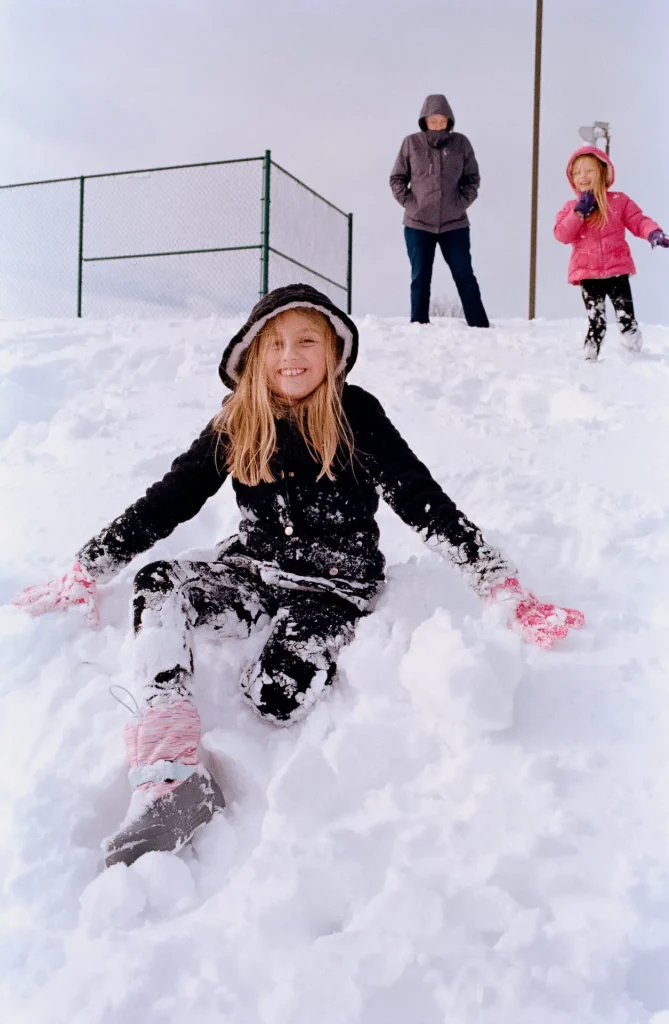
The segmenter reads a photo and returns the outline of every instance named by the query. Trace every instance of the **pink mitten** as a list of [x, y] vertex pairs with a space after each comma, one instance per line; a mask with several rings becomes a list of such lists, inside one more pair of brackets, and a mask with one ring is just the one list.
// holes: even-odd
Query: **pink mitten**
[[87, 619], [92, 626], [99, 626], [99, 615], [95, 604], [96, 582], [83, 567], [79, 561], [75, 561], [71, 570], [60, 578], [41, 585], [29, 586], [12, 600], [13, 605], [23, 608], [35, 617], [50, 611], [65, 610], [73, 605], [87, 605]]
[[551, 648], [557, 640], [566, 638], [570, 628], [578, 629], [584, 627], [585, 619], [584, 614], [576, 609], [562, 607], [552, 604], [539, 602], [533, 594], [523, 588], [515, 577], [511, 577], [492, 588], [491, 596], [498, 600], [512, 600], [514, 606], [509, 625], [511, 629], [519, 634], [528, 642], [536, 644], [547, 650]]

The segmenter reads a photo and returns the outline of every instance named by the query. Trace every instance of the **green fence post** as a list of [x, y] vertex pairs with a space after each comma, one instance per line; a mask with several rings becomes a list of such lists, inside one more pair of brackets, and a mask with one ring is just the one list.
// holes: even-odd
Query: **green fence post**
[[348, 213], [348, 248], [347, 271], [347, 313], [350, 315], [352, 311], [352, 268], [353, 246], [353, 213]]
[[81, 176], [79, 179], [80, 186], [79, 191], [79, 231], [78, 254], [78, 275], [77, 298], [77, 317], [82, 318], [82, 298], [83, 276], [83, 252], [84, 230], [84, 189], [85, 177]]
[[267, 294], [269, 287], [270, 228], [271, 174], [271, 151], [267, 150], [264, 157], [263, 166], [263, 210], [261, 264], [261, 297]]

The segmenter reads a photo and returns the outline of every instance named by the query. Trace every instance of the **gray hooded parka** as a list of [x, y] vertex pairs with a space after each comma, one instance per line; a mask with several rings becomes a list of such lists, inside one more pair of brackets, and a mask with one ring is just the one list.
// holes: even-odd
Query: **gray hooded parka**
[[[441, 233], [469, 226], [466, 210], [477, 197], [480, 180], [479, 170], [472, 146], [466, 136], [453, 131], [455, 119], [450, 105], [444, 95], [429, 95], [423, 104], [418, 122], [421, 131], [405, 137], [390, 177], [390, 186], [396, 199], [405, 209], [404, 226], [435, 233]], [[450, 121], [445, 131], [427, 131], [426, 116], [445, 115]]]

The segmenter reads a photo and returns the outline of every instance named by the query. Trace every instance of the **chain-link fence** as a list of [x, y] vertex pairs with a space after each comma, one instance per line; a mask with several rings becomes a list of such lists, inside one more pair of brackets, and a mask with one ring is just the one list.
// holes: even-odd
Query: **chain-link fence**
[[4, 317], [40, 316], [183, 315], [234, 314], [248, 310], [260, 295], [277, 286], [299, 280], [313, 284], [350, 309], [352, 282], [352, 214], [345, 213], [276, 164], [269, 151], [258, 157], [0, 186], [0, 315]]

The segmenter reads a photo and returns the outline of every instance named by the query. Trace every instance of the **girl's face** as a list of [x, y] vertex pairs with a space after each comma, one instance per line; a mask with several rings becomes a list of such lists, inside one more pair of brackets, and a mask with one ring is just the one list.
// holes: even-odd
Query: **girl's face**
[[269, 386], [273, 392], [287, 399], [298, 400], [305, 398], [315, 390], [325, 379], [327, 371], [327, 348], [329, 340], [319, 326], [298, 310], [290, 310], [277, 317], [274, 327], [274, 337], [269, 339], [265, 357], [265, 370]]
[[572, 180], [577, 190], [581, 192], [588, 191], [593, 191], [595, 187], [600, 179], [600, 170], [601, 164], [597, 159], [591, 156], [585, 156], [577, 159], [572, 166]]

